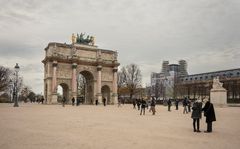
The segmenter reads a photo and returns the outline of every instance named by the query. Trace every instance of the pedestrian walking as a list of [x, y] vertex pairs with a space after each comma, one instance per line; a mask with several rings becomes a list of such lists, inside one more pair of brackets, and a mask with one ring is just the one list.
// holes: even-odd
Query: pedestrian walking
[[139, 99], [137, 99], [137, 104], [138, 110], [140, 110], [141, 100]]
[[44, 102], [44, 97], [42, 95], [41, 101], [43, 105]]
[[65, 107], [66, 100], [65, 95], [62, 100], [62, 106]]
[[118, 98], [118, 107], [121, 107], [121, 100], [122, 99]]
[[80, 104], [80, 98], [77, 98], [76, 102], [76, 106], [79, 106]]
[[187, 100], [188, 112], [191, 112], [191, 106], [192, 102], [191, 104], [191, 99], [189, 99]]
[[175, 101], [176, 110], [178, 110], [179, 100], [177, 98]]
[[[193, 131], [196, 132], [201, 132], [200, 129], [200, 125], [199, 127], [200, 120], [202, 116], [202, 104], [201, 100], [195, 100], [194, 104], [193, 102], [192, 113], [191, 117], [193, 120]], [[197, 124], [197, 129], [196, 126], [196, 122]]]
[[136, 99], [133, 99], [133, 109], [136, 109]]
[[155, 115], [156, 109], [155, 108], [156, 102], [154, 97], [153, 96], [150, 104], [150, 107], [151, 105], [149, 112], [153, 111], [152, 112], [152, 115]]
[[103, 105], [106, 106], [106, 98], [104, 96], [103, 101]]
[[184, 108], [183, 110], [183, 114], [188, 113], [187, 108], [187, 97], [185, 97], [182, 103]]
[[72, 106], [76, 105], [75, 104], [75, 98], [73, 96], [72, 101]]
[[98, 103], [98, 99], [95, 100], [95, 104], [97, 107]]
[[204, 110], [204, 115], [206, 118], [207, 127], [207, 131], [203, 131], [207, 133], [213, 132], [212, 131], [212, 122], [217, 120], [216, 119], [216, 118], [213, 104], [207, 99], [204, 99], [205, 105], [202, 110], [203, 112]]
[[167, 102], [168, 106], [168, 111], [171, 111], [171, 107], [172, 105], [170, 97]]
[[145, 112], [146, 102], [143, 98], [141, 101], [141, 108], [140, 115], [143, 115], [141, 114], [145, 115]]

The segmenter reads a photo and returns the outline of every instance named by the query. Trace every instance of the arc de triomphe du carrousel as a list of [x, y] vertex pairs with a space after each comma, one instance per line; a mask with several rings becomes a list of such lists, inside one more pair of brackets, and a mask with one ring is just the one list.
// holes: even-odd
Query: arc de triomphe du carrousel
[[62, 87], [62, 92], [63, 96], [70, 101], [74, 97], [76, 100], [78, 97], [78, 85], [82, 85], [78, 83], [79, 74], [85, 78], [84, 86], [85, 90], [84, 101], [85, 104], [93, 104], [97, 98], [99, 103], [101, 103], [103, 98], [106, 98], [108, 104], [113, 104], [117, 103], [117, 72], [119, 64], [117, 58], [117, 51], [101, 49], [95, 45], [94, 37], [87, 36], [85, 39], [82, 33], [76, 36], [72, 33], [72, 44], [50, 42], [45, 49], [45, 57], [42, 62], [44, 65], [44, 98], [48, 104], [52, 104], [57, 103], [58, 94], [57, 93], [57, 89], [59, 85]]

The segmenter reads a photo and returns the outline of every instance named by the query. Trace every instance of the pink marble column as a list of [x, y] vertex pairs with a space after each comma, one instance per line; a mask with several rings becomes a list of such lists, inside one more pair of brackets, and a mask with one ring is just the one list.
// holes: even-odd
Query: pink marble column
[[118, 99], [117, 92], [117, 73], [118, 69], [119, 68], [115, 67], [113, 69], [113, 86], [112, 84], [113, 88], [113, 92], [112, 97], [113, 95], [113, 100], [114, 104], [117, 104], [118, 100], [117, 97]]
[[57, 78], [56, 74], [57, 68], [57, 61], [53, 61], [53, 65], [52, 63], [53, 69], [52, 82], [52, 93], [56, 93], [57, 89]]
[[74, 63], [72, 65], [72, 96], [76, 99], [77, 86], [76, 75], [76, 71], [77, 65], [78, 64]]
[[102, 82], [101, 77], [101, 73], [102, 67], [103, 66], [99, 65], [97, 67], [98, 76], [97, 74], [97, 98], [99, 103], [102, 103], [101, 86], [101, 80]]

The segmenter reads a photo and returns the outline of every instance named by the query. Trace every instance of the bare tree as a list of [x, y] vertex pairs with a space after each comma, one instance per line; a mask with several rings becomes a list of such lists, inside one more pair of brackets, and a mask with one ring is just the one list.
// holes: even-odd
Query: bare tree
[[6, 91], [4, 90], [8, 89], [10, 82], [10, 77], [11, 71], [9, 69], [2, 66], [0, 66], [0, 93], [2, 91]]
[[28, 97], [29, 95], [32, 91], [30, 87], [25, 85], [23, 85], [21, 90], [20, 95], [21, 98], [18, 99], [25, 102], [27, 102]]
[[80, 99], [85, 101], [86, 100], [85, 97], [86, 99], [87, 87], [87, 81], [85, 77], [81, 74], [80, 73], [77, 80], [77, 84], [78, 96], [82, 98], [83, 99]]
[[122, 68], [121, 71], [118, 72], [117, 79], [118, 93], [118, 99], [122, 94], [121, 90], [122, 92], [122, 88], [126, 87], [126, 79], [124, 74], [123, 73], [123, 69], [125, 68]]
[[130, 101], [132, 101], [132, 97], [134, 94], [137, 88], [141, 86], [141, 82], [142, 78], [141, 72], [138, 66], [139, 65], [134, 64], [130, 64], [125, 67], [123, 67], [122, 71], [125, 81], [127, 88], [128, 86], [130, 97]]

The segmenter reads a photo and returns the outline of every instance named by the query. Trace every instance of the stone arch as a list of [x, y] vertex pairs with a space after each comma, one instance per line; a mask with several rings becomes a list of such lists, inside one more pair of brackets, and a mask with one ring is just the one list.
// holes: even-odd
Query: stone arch
[[108, 85], [104, 85], [104, 87], [103, 85], [101, 89], [102, 99], [105, 98], [106, 98], [107, 104], [111, 104], [111, 98], [110, 94], [111, 96], [110, 91], [110, 87]]
[[[83, 71], [79, 71], [77, 79], [77, 98], [79, 98], [81, 103], [88, 104], [93, 104], [94, 100], [94, 77], [93, 73], [87, 70], [81, 70]], [[84, 81], [79, 81], [80, 77], [81, 76], [83, 77]], [[82, 87], [83, 91], [84, 92], [82, 92], [78, 89]], [[81, 84], [82, 83], [84, 84]]]
[[108, 102], [117, 103], [117, 72], [119, 64], [117, 60], [117, 51], [101, 49], [96, 46], [90, 45], [85, 45], [77, 43], [69, 44], [63, 43], [59, 43], [51, 42], [45, 49], [45, 57], [43, 61], [44, 67], [44, 83], [48, 85], [43, 87], [47, 90], [44, 94], [47, 99], [47, 103], [52, 104], [57, 102], [57, 94], [56, 89], [59, 84], [64, 83], [68, 86], [62, 87], [66, 90], [65, 94], [67, 99], [71, 99], [72, 97], [77, 98], [77, 78], [80, 73], [85, 76], [88, 81], [89, 85], [87, 86], [88, 91], [86, 103], [92, 104], [94, 100], [98, 100], [101, 104], [102, 98], [101, 89], [103, 85], [108, 85], [108, 88], [104, 87], [103, 88], [104, 93], [108, 92]]

